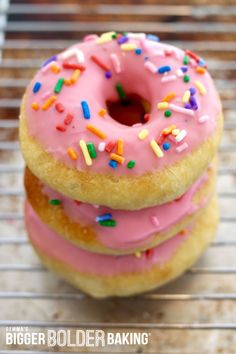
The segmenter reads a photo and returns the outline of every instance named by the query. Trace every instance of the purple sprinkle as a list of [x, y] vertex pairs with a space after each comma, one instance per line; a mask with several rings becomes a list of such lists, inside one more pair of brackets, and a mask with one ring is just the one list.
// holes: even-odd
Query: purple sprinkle
[[182, 66], [181, 69], [183, 73], [186, 73], [188, 71], [188, 67], [186, 66]]
[[105, 77], [108, 79], [110, 79], [112, 77], [112, 73], [110, 71], [106, 71], [105, 73]]
[[197, 102], [194, 96], [190, 96], [189, 102], [193, 110], [197, 110], [198, 108]]
[[126, 43], [129, 39], [127, 36], [123, 36], [117, 40], [118, 45], [119, 44], [123, 44]]
[[57, 59], [57, 55], [53, 55], [53, 56], [46, 60], [42, 65], [42, 67], [43, 67], [49, 64], [50, 62], [58, 60]]
[[188, 103], [187, 102], [184, 106], [184, 108], [188, 109], [192, 109], [192, 106]]
[[196, 93], [196, 89], [193, 87], [192, 87], [189, 89], [191, 96], [195, 94]]

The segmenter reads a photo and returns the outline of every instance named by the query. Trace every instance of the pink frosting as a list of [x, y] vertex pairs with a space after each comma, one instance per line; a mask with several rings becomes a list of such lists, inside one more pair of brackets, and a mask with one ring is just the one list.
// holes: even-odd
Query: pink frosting
[[[59, 193], [44, 185], [41, 191], [50, 199], [57, 199], [61, 201], [65, 213], [74, 221], [88, 227], [92, 227], [96, 234], [99, 241], [108, 248], [125, 250], [131, 247], [141, 247], [148, 243], [152, 240], [154, 233], [163, 232], [188, 215], [192, 214], [205, 205], [209, 196], [200, 201], [199, 205], [193, 203], [192, 199], [197, 190], [207, 181], [208, 177], [207, 171], [199, 180], [195, 182], [189, 190], [180, 198], [168, 203], [136, 211], [113, 210], [103, 206], [99, 206], [83, 203], [79, 203]], [[104, 227], [95, 221], [96, 217], [106, 213], [111, 213], [113, 218], [118, 224], [114, 227]]]
[[151, 253], [142, 253], [141, 257], [138, 258], [133, 255], [118, 256], [102, 255], [86, 251], [77, 247], [60, 237], [45, 224], [40, 220], [28, 202], [26, 203], [25, 218], [26, 226], [32, 242], [39, 250], [48, 256], [60, 261], [78, 271], [98, 275], [111, 276], [126, 273], [137, 272], [148, 269], [155, 265], [161, 265], [168, 261], [173, 254], [186, 238], [189, 234], [179, 234], [173, 237], [169, 240], [154, 248], [153, 248]]
[[[183, 65], [184, 51], [169, 45], [152, 41], [148, 39], [138, 39], [130, 38], [126, 44], [133, 44], [142, 49], [140, 56], [133, 50], [126, 51], [114, 40], [101, 44], [97, 44], [98, 37], [94, 36], [82, 43], [78, 43], [72, 47], [81, 50], [84, 56], [84, 63], [86, 70], [81, 73], [76, 83], [69, 86], [64, 84], [54, 103], [46, 110], [42, 110], [42, 106], [50, 96], [55, 95], [54, 88], [59, 78], [69, 79], [74, 71], [62, 67], [63, 60], [61, 53], [56, 59], [56, 63], [61, 69], [60, 73], [53, 73], [49, 67], [42, 67], [27, 88], [26, 103], [26, 116], [29, 132], [42, 146], [45, 150], [67, 166], [80, 170], [119, 175], [141, 175], [148, 171], [159, 170], [172, 164], [201, 145], [215, 131], [216, 121], [221, 112], [221, 105], [212, 80], [208, 72], [201, 74], [196, 71], [197, 61], [190, 58], [190, 64], [186, 65], [188, 71], [183, 75], [189, 75], [190, 81], [185, 83], [180, 69]], [[127, 126], [119, 123], [107, 114], [102, 118], [98, 113], [101, 108], [106, 108], [106, 100], [118, 100], [118, 95], [114, 85], [121, 83], [126, 93], [134, 93], [142, 97], [151, 103], [150, 120], [144, 125]], [[160, 142], [164, 155], [161, 159], [155, 155], [150, 146], [150, 141], [159, 137], [165, 127], [175, 124], [179, 130], [185, 130], [187, 134], [178, 144], [167, 137], [165, 141], [172, 143], [170, 149], [166, 152]], [[109, 166], [110, 154], [105, 151], [98, 151], [98, 146], [100, 142], [116, 141], [121, 138], [124, 142], [124, 154], [125, 162], [118, 165], [116, 169]], [[198, 106], [192, 115], [175, 111], [175, 106], [183, 108], [185, 104], [182, 100], [183, 94], [193, 86], [196, 90], [195, 98]], [[95, 145], [97, 156], [92, 162], [92, 166], [87, 166], [78, 143], [82, 138], [86, 143], [91, 142]], [[168, 108], [172, 111], [171, 117], [165, 118], [163, 109], [158, 109], [157, 104], [167, 95], [172, 92], [177, 95], [169, 102], [175, 105]], [[88, 123], [93, 125], [106, 134], [106, 138], [101, 139], [86, 129]], [[112, 78], [105, 78], [105, 71], [90, 58], [94, 55], [109, 68]], [[90, 119], [84, 119], [81, 103], [83, 100], [87, 101], [91, 115]], [[153, 73], [152, 68], [157, 69], [167, 65], [171, 67], [171, 71], [164, 74]], [[67, 153], [68, 147], [72, 147], [78, 156], [77, 160], [71, 159]], [[139, 140], [138, 135], [144, 128], [148, 130], [149, 134], [144, 140]], [[69, 112], [74, 118], [70, 125], [64, 125], [64, 119]], [[65, 60], [76, 65], [79, 59], [74, 55]], [[64, 111], [60, 114], [55, 107], [58, 102], [64, 106]], [[37, 93], [32, 92], [36, 82], [41, 82], [41, 87]], [[131, 169], [127, 168], [127, 164], [131, 159], [136, 161], [135, 167]], [[196, 80], [206, 89], [206, 94], [200, 92]], [[33, 110], [31, 106], [33, 102], [39, 103], [39, 111]], [[63, 132], [56, 129], [57, 125], [64, 126], [67, 130]]]

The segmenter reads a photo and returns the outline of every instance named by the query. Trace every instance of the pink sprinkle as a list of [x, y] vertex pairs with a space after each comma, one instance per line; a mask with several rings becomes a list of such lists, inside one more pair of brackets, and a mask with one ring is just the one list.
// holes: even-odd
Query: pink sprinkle
[[85, 42], [95, 40], [100, 37], [97, 36], [99, 35], [94, 34], [90, 34], [90, 35], [85, 36], [83, 40]]
[[194, 116], [192, 115], [194, 115], [194, 111], [193, 110], [184, 108], [180, 106], [178, 106], [174, 104], [169, 104], [169, 108], [176, 112], [181, 113], [188, 115]]
[[155, 50], [153, 54], [155, 56], [164, 56], [165, 54], [163, 50]]
[[162, 83], [173, 81], [177, 79], [176, 75], [166, 75], [168, 76], [164, 76], [161, 80], [161, 82], [164, 82]]
[[185, 141], [184, 143], [177, 147], [176, 146], [176, 151], [179, 153], [188, 148], [188, 145]]
[[151, 216], [151, 220], [154, 226], [158, 227], [160, 224], [158, 218], [155, 216]]
[[50, 95], [51, 97], [51, 92], [50, 91], [46, 91], [42, 96], [42, 98], [43, 100], [49, 97]]
[[121, 72], [121, 68], [120, 61], [118, 58], [118, 56], [114, 53], [113, 52], [110, 56], [111, 61], [115, 71], [117, 74]]
[[155, 65], [149, 61], [147, 61], [144, 63], [144, 67], [152, 73], [155, 74], [157, 73], [157, 69]]
[[207, 115], [202, 115], [204, 116], [199, 117], [198, 122], [201, 123], [205, 123], [209, 118], [209, 116]]

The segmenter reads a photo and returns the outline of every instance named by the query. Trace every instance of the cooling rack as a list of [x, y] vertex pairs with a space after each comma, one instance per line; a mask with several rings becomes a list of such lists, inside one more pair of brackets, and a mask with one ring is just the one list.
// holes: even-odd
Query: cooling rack
[[[0, 344], [0, 353], [42, 353], [45, 348], [11, 347], [4, 345], [4, 332], [6, 326], [31, 326], [38, 329], [55, 328], [98, 328], [127, 331], [144, 330], [152, 333], [148, 346], [115, 347], [112, 352], [123, 353], [191, 354], [204, 353], [236, 353], [236, 183], [236, 30], [236, 7], [235, 1], [208, 0], [192, 1], [187, 5], [181, 0], [173, 2], [167, 0], [153, 1], [121, 1], [114, 4], [107, 0], [100, 3], [93, 1], [48, 2], [44, 1], [10, 2], [2, 0], [0, 4], [0, 49], [2, 53], [2, 59], [0, 63], [0, 327], [1, 331]], [[23, 162], [20, 153], [17, 139], [18, 113], [21, 96], [27, 83], [44, 59], [80, 39], [88, 32], [103, 32], [111, 29], [119, 31], [129, 30], [151, 32], [159, 35], [162, 40], [197, 52], [207, 60], [223, 102], [225, 121], [225, 130], [220, 150], [220, 166], [218, 182], [218, 188], [221, 210], [221, 223], [215, 240], [198, 263], [193, 266], [184, 276], [159, 290], [133, 298], [96, 301], [85, 296], [43, 268], [30, 246], [27, 239], [22, 218], [24, 195], [22, 182]], [[110, 353], [111, 349], [100, 350]], [[65, 349], [55, 348], [61, 352]]]

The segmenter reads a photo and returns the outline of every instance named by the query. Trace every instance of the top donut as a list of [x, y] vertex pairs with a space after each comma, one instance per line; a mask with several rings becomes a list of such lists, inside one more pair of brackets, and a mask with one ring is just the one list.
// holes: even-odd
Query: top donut
[[207, 63], [196, 54], [188, 50], [184, 51], [178, 48], [160, 42], [156, 36], [142, 33], [122, 33], [109, 32], [101, 35], [88, 35], [83, 41], [50, 58], [44, 63], [27, 88], [21, 107], [20, 135], [22, 152], [29, 167], [35, 175], [52, 188], [71, 197], [88, 203], [105, 205], [117, 209], [138, 209], [167, 202], [183, 194], [202, 173], [212, 160], [218, 146], [222, 125], [221, 104], [212, 80], [207, 70]]

